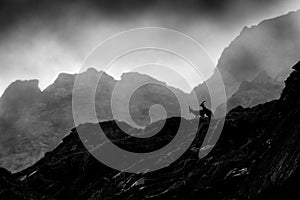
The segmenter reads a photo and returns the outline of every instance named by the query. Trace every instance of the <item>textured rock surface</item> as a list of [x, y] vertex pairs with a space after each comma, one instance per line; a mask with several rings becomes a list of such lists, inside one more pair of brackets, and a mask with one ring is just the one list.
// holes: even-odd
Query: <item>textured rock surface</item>
[[[211, 152], [203, 159], [199, 160], [198, 155], [202, 140], [207, 128], [207, 122], [203, 122], [199, 126], [189, 126], [198, 128], [197, 136], [188, 151], [176, 161], [167, 167], [158, 171], [141, 174], [135, 174], [120, 172], [113, 170], [97, 161], [81, 144], [75, 128], [69, 135], [65, 137], [60, 145], [31, 167], [16, 174], [10, 174], [4, 170], [0, 170], [1, 176], [0, 181], [5, 183], [0, 186], [0, 199], [7, 199], [107, 199], [299, 199], [298, 187], [299, 183], [300, 135], [300, 77], [299, 64], [293, 68], [296, 69], [287, 80], [280, 99], [251, 108], [237, 107], [228, 114], [222, 134], [218, 142]], [[110, 134], [116, 133], [114, 122], [105, 122]], [[82, 127], [88, 129], [91, 133], [95, 124], [87, 124]], [[149, 148], [160, 141], [153, 140], [148, 142]], [[167, 120], [174, 124], [178, 123], [178, 118], [172, 118]], [[162, 138], [170, 136], [171, 132], [166, 132]], [[128, 145], [133, 151], [138, 145]], [[123, 139], [116, 136], [117, 143]], [[193, 125], [194, 121], [185, 121]]]

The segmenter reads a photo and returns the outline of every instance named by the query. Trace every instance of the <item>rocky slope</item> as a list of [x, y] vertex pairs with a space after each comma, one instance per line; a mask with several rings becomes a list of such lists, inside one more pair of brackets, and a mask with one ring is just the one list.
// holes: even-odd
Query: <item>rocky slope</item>
[[[300, 62], [294, 67], [294, 71], [286, 81], [286, 85], [279, 99], [251, 108], [237, 107], [228, 114], [222, 134], [217, 143], [210, 153], [201, 160], [198, 156], [202, 141], [208, 127], [206, 120], [196, 125], [194, 121], [184, 120], [185, 127], [184, 131], [197, 128], [197, 135], [190, 148], [175, 162], [163, 169], [154, 172], [135, 174], [116, 171], [98, 162], [83, 146], [75, 128], [69, 135], [65, 137], [60, 145], [31, 167], [16, 174], [11, 174], [4, 170], [0, 170], [0, 199], [7, 199], [138, 199], [240, 199], [299, 199], [298, 187], [299, 183], [300, 135]], [[173, 131], [167, 131], [160, 137], [147, 142], [149, 149], [173, 136]], [[141, 148], [138, 144], [132, 145], [117, 134], [114, 138], [117, 145], [122, 144], [132, 151], [137, 151]], [[107, 134], [113, 134], [120, 133], [117, 129], [114, 122], [104, 122], [99, 125], [106, 127]], [[164, 130], [171, 130], [178, 122], [179, 118], [169, 118]], [[87, 124], [77, 128], [85, 129], [93, 135], [95, 124]], [[189, 138], [189, 134], [185, 134], [187, 138]]]

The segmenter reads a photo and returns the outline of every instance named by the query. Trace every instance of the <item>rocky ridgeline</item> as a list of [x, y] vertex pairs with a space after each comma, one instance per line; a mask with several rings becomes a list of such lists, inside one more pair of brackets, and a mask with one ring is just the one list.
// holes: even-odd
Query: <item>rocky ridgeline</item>
[[[157, 171], [141, 174], [134, 174], [116, 171], [104, 165], [98, 161], [84, 148], [75, 129], [51, 152], [47, 153], [42, 159], [32, 166], [16, 174], [11, 174], [3, 168], [0, 172], [0, 199], [87, 199], [91, 200], [102, 199], [248, 199], [291, 199], [299, 199], [298, 187], [299, 183], [300, 135], [300, 63], [294, 66], [294, 71], [286, 81], [286, 85], [279, 100], [275, 100], [252, 108], [237, 107], [228, 114], [222, 134], [214, 148], [207, 156], [200, 160], [198, 156], [203, 139], [208, 127], [208, 122], [204, 121], [198, 126], [195, 122], [181, 119], [187, 130], [193, 128], [199, 128], [196, 137], [189, 149], [177, 160], [167, 167]], [[129, 149], [134, 151], [141, 147], [128, 141], [121, 133], [114, 121], [99, 123], [113, 138], [117, 144], [127, 144]], [[163, 143], [173, 136], [174, 130], [181, 118], [169, 118], [166, 123], [160, 138], [154, 137], [147, 142], [149, 150], [158, 143]], [[94, 134], [97, 124], [87, 124], [77, 127]], [[157, 124], [153, 124], [146, 131], [151, 132]]]
[[[114, 88], [117, 83], [123, 87], [122, 91], [126, 91], [132, 87], [148, 81], [154, 82], [151, 84], [147, 84], [136, 90], [130, 101], [129, 107], [132, 118], [138, 125], [143, 126], [150, 123], [150, 119], [148, 113], [150, 107], [155, 104], [163, 105], [167, 112], [167, 116], [180, 116], [180, 108], [175, 94], [184, 99], [188, 99], [189, 95], [176, 88], [169, 87], [165, 84], [149, 76], [136, 73], [129, 73], [123, 74], [122, 79], [118, 81], [104, 72], [99, 72], [95, 69], [89, 68], [88, 70], [77, 75], [61, 73], [54, 83], [42, 91], [38, 87], [38, 80], [26, 81], [17, 81], [11, 84], [6, 90], [0, 100], [0, 166], [9, 170], [16, 172], [30, 166], [42, 157], [45, 152], [51, 151], [74, 125], [72, 106], [73, 88], [76, 77], [81, 78], [82, 82], [79, 93], [82, 98], [78, 99], [81, 105], [86, 105], [87, 88], [88, 88], [101, 77], [95, 96], [95, 107], [98, 119], [91, 121], [88, 116], [81, 117], [85, 120], [82, 123], [112, 120], [113, 118], [111, 106], [112, 95]], [[124, 100], [128, 94], [123, 92], [119, 92], [114, 99], [116, 100], [115, 112], [120, 113], [117, 120], [128, 121], [129, 117], [123, 111], [126, 107]], [[152, 120], [157, 121], [164, 117], [156, 114]], [[189, 116], [188, 108], [183, 116]], [[186, 103], [187, 108], [190, 103]]]

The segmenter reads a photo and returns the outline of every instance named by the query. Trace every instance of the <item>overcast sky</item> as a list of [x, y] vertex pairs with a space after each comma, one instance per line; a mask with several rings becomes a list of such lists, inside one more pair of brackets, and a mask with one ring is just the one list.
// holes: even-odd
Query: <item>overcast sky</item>
[[[130, 0], [126, 1], [116, 0], [85, 1], [81, 0], [74, 1], [43, 0], [1, 0], [0, 8], [0, 95], [9, 84], [17, 79], [39, 79], [41, 89], [43, 89], [54, 81], [60, 72], [77, 73], [83, 60], [95, 46], [113, 34], [133, 28], [155, 26], [173, 29], [184, 33], [193, 38], [205, 48], [215, 64], [216, 64], [222, 52], [239, 33], [244, 26], [250, 26], [258, 24], [262, 20], [275, 17], [296, 10], [300, 9], [300, 0], [294, 0], [204, 0], [200, 1], [192, 0], [181, 1], [177, 0], [162, 0], [148, 1]], [[162, 42], [166, 40], [165, 36], [159, 37]], [[175, 86], [180, 87], [180, 85], [168, 80]], [[198, 85], [198, 81], [194, 81], [192, 86]], [[125, 66], [119, 73], [126, 70]]]

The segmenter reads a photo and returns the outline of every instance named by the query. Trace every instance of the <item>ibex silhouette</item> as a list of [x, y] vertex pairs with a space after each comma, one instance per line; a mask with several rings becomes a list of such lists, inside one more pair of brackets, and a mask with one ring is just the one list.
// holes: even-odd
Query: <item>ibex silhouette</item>
[[209, 118], [213, 117], [214, 118], [213, 112], [204, 105], [206, 104], [203, 104], [207, 101], [204, 101], [200, 104], [200, 108], [201, 106], [203, 113], [204, 111], [204, 115], [205, 115]]

